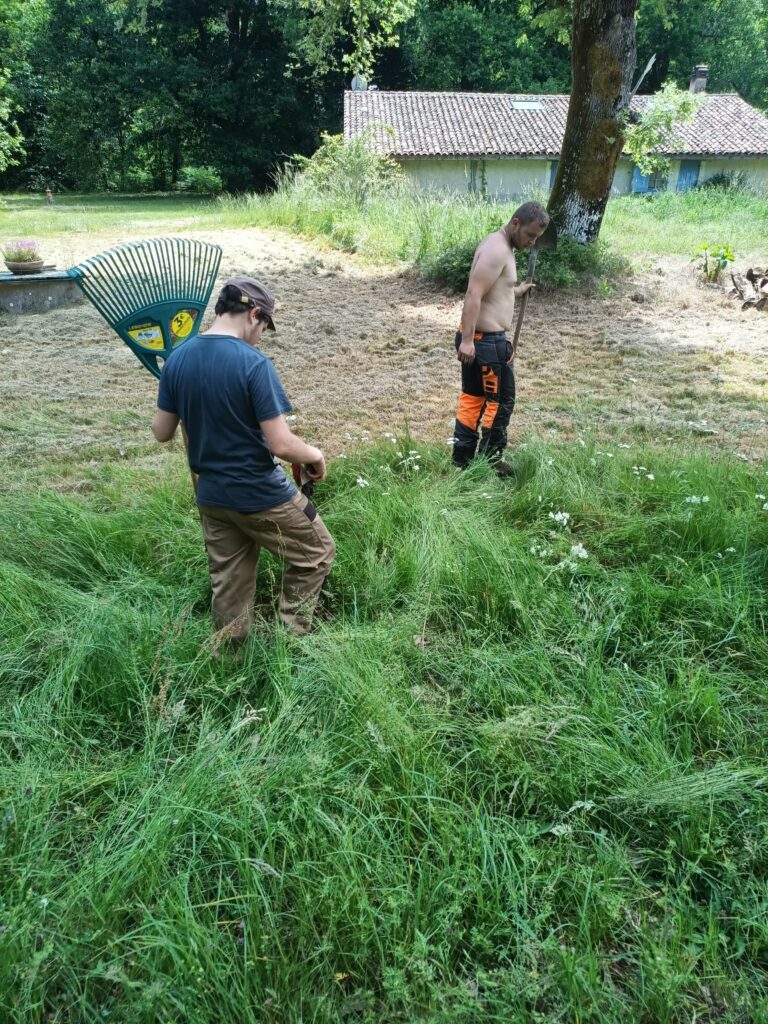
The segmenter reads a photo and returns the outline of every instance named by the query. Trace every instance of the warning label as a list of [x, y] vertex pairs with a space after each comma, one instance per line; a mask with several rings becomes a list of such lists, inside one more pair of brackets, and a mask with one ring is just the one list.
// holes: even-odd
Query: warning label
[[135, 342], [143, 347], [151, 350], [160, 351], [164, 350], [164, 343], [161, 328], [157, 323], [150, 322], [134, 324], [127, 329], [127, 333]]
[[193, 329], [199, 311], [195, 309], [183, 309], [178, 311], [170, 321], [170, 327], [172, 339], [172, 344], [175, 345], [184, 340], [189, 336]]

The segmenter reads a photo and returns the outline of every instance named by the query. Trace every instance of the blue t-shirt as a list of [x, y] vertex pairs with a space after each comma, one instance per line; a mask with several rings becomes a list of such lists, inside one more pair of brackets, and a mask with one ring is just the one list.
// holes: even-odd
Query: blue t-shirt
[[244, 513], [261, 511], [284, 503], [292, 498], [296, 490], [270, 452], [259, 423], [290, 411], [291, 406], [272, 363], [261, 352], [234, 336], [208, 334], [194, 337], [172, 352], [162, 369], [157, 402], [159, 409], [179, 416], [188, 434], [190, 467], [199, 477], [197, 504], [234, 509]]

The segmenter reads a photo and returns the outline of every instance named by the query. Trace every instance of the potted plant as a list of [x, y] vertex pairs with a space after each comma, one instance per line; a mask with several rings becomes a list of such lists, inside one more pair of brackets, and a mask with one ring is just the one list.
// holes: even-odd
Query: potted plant
[[38, 243], [33, 240], [17, 240], [6, 244], [3, 251], [5, 265], [12, 274], [36, 274], [42, 270], [45, 261], [39, 256]]

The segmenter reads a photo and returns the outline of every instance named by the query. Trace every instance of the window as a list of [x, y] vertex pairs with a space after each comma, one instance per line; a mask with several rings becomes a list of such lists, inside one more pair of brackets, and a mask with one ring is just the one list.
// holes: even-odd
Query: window
[[632, 193], [648, 193], [660, 191], [666, 189], [667, 181], [667, 176], [666, 172], [654, 172], [649, 175], [643, 175], [636, 165], [633, 170], [631, 189]]
[[667, 183], [667, 172], [654, 171], [648, 178], [648, 192], [654, 192], [666, 189]]
[[557, 173], [559, 161], [557, 160], [553, 160], [550, 165], [550, 169], [549, 186], [550, 190], [553, 188]]

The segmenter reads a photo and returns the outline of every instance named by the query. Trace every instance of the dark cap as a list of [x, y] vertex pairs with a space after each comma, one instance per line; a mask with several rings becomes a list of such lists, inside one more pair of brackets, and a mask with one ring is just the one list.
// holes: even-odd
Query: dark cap
[[225, 286], [234, 286], [240, 290], [242, 301], [250, 305], [251, 302], [259, 307], [262, 314], [268, 318], [268, 329], [275, 331], [273, 316], [275, 305], [275, 298], [262, 282], [250, 277], [240, 276], [231, 278], [226, 282]]

